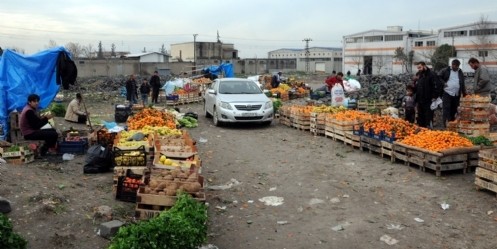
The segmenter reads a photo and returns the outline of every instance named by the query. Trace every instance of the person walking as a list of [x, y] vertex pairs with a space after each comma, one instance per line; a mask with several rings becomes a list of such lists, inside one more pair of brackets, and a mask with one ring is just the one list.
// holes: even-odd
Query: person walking
[[443, 106], [443, 126], [446, 128], [447, 122], [454, 121], [456, 113], [460, 103], [460, 98], [467, 95], [466, 91], [464, 75], [462, 71], [459, 67], [461, 63], [458, 59], [454, 59], [451, 64], [451, 66], [446, 68], [439, 73], [439, 78], [444, 84], [444, 90], [442, 98]]
[[130, 103], [131, 104], [136, 104], [138, 95], [137, 94], [137, 87], [135, 77], [136, 76], [132, 74], [126, 82], [125, 85], [126, 89], [127, 99]]
[[158, 98], [161, 85], [160, 80], [160, 78], [157, 71], [154, 71], [154, 75], [151, 77], [150, 81], [150, 85], [152, 89], [152, 98], [151, 102], [154, 104], [158, 103]]
[[436, 100], [441, 94], [439, 91], [440, 88], [436, 87], [437, 81], [436, 76], [426, 65], [426, 63], [421, 61], [417, 63], [417, 68], [419, 73], [419, 77], [416, 83], [416, 87], [415, 91], [416, 95], [416, 104], [418, 115], [417, 123], [420, 127], [431, 128], [431, 124], [433, 117], [433, 110], [431, 110], [431, 106], [432, 102]]
[[148, 104], [148, 97], [150, 93], [150, 86], [146, 78], [144, 78], [140, 87], [140, 92], [142, 100], [143, 105], [145, 108]]
[[491, 92], [492, 88], [490, 81], [490, 77], [487, 68], [481, 66], [479, 60], [473, 57], [469, 59], [468, 63], [473, 70], [475, 70], [474, 80], [475, 84], [474, 89], [474, 94], [486, 97], [489, 97]]

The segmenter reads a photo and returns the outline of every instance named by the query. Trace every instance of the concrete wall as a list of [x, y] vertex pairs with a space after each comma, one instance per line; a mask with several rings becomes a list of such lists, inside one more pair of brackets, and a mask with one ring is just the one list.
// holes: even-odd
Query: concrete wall
[[78, 69], [78, 77], [105, 76], [129, 75], [131, 74], [148, 75], [152, 75], [155, 70], [162, 69], [166, 69], [170, 68], [170, 63], [141, 63], [136, 60], [108, 59], [110, 60], [76, 60], [75, 62]]

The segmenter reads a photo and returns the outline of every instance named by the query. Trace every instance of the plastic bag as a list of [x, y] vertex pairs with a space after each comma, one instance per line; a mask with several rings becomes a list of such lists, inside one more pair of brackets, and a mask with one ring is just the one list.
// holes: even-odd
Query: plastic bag
[[84, 169], [84, 174], [91, 174], [108, 172], [112, 166], [111, 151], [100, 145], [93, 145], [88, 149], [85, 162]]
[[338, 84], [335, 84], [331, 90], [332, 101], [331, 105], [334, 106], [342, 106], [344, 103], [345, 98], [345, 94], [343, 88], [341, 84], [337, 83]]
[[352, 78], [348, 79], [350, 80], [344, 81], [343, 80], [344, 90], [347, 92], [353, 92], [361, 89], [361, 83], [356, 80]]

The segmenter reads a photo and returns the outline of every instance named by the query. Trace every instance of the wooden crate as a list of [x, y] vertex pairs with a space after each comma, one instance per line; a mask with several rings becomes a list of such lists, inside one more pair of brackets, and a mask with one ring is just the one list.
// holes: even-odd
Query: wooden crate
[[361, 137], [360, 135], [356, 135], [352, 132], [348, 131], [346, 132], [345, 133], [345, 138], [344, 143], [353, 147], [360, 148], [361, 144]]
[[[174, 196], [159, 195], [151, 194], [147, 194], [143, 193], [145, 187], [140, 187], [137, 194], [136, 202], [137, 202], [135, 210], [135, 217], [141, 220], [145, 220], [157, 216], [162, 211], [170, 209], [175, 203], [178, 197]], [[205, 203], [206, 200], [204, 192], [198, 192], [194, 198], [197, 201]]]
[[325, 134], [325, 130], [323, 129], [318, 129], [311, 127], [310, 129], [310, 133], [314, 135], [315, 136], [324, 136]]
[[333, 141], [337, 141], [344, 142], [346, 139], [345, 135], [345, 131], [332, 129], [332, 130], [325, 129], [325, 136], [332, 139]]
[[28, 163], [33, 162], [35, 157], [34, 152], [21, 146], [20, 148], [19, 146], [19, 151], [10, 152], [9, 153], [8, 148], [4, 148], [0, 147], [0, 157], [1, 157], [9, 164], [19, 165]]
[[402, 162], [406, 165], [408, 165], [409, 161], [408, 160], [408, 150], [406, 147], [399, 145], [394, 142], [392, 148], [392, 155], [391, 160], [392, 162], [396, 162], [398, 160]]
[[393, 151], [393, 147], [394, 147], [393, 143], [392, 143], [385, 141], [381, 141], [381, 157], [384, 158], [386, 156], [390, 156], [388, 157], [392, 158], [394, 153]]
[[434, 152], [411, 146], [406, 145], [399, 142], [395, 142], [395, 146], [406, 147], [406, 152], [408, 165], [415, 165], [419, 166], [420, 170], [425, 171], [429, 169], [433, 170], [438, 178], [442, 172], [447, 171], [462, 170], [463, 173], [466, 173], [468, 166], [468, 154], [475, 152], [479, 150], [478, 146], [463, 148], [456, 148], [443, 151], [439, 152]]
[[309, 131], [310, 129], [310, 124], [306, 125], [304, 125], [296, 123], [292, 123], [292, 126], [290, 126], [299, 130]]
[[361, 136], [361, 143], [360, 147], [361, 151], [369, 151], [370, 154], [374, 152], [377, 153], [379, 153], [381, 156], [382, 151], [381, 142], [383, 141], [366, 136], [362, 135], [364, 136]]
[[475, 172], [475, 185], [476, 183], [478, 189], [484, 189], [489, 190], [495, 193], [497, 193], [497, 172], [489, 170], [484, 168], [478, 167]]

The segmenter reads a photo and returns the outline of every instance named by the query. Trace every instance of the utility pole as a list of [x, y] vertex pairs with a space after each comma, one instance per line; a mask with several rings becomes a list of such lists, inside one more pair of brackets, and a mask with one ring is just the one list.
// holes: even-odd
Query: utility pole
[[196, 38], [198, 34], [193, 34], [194, 40], [193, 48], [194, 52], [193, 50], [194, 53], [193, 66], [192, 76], [196, 71]]
[[309, 42], [313, 40], [310, 38], [306, 38], [302, 41], [306, 42], [305, 51], [306, 70], [307, 73], [309, 73], [309, 66], [310, 68], [309, 61], [310, 54], [309, 47]]
[[454, 55], [455, 53], [454, 54], [455, 50], [454, 43], [454, 35], [452, 34], [451, 38], [452, 36], [452, 57], [456, 56]]

